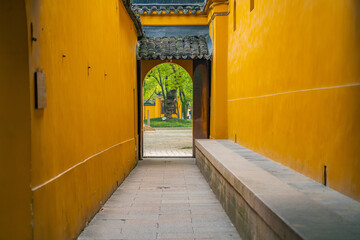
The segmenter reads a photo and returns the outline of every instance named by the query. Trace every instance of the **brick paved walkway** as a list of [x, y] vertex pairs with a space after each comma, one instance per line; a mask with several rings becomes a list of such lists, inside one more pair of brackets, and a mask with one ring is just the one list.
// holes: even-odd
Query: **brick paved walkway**
[[241, 239], [235, 229], [195, 164], [194, 159], [147, 159], [140, 162], [130, 175], [106, 203], [103, 208], [94, 218], [81, 234], [78, 240], [111, 239], [179, 239], [184, 240], [193, 239]]
[[192, 128], [156, 128], [155, 131], [144, 131], [144, 157], [157, 157], [161, 156], [170, 157], [182, 157], [186, 156], [190, 157], [193, 155], [192, 144]]

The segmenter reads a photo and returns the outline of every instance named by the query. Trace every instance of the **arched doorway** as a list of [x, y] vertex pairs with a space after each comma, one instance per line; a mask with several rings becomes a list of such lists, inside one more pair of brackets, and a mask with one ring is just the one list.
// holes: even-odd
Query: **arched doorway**
[[[138, 111], [139, 147], [140, 148], [139, 155], [139, 160], [144, 157], [144, 115], [143, 101], [144, 102], [142, 91], [143, 87], [143, 82], [148, 72], [155, 67], [164, 63], [171, 63], [180, 66], [185, 70], [186, 70], [193, 81], [193, 93], [192, 118], [193, 122], [192, 135], [192, 142], [194, 143], [195, 139], [205, 139], [209, 137], [210, 124], [209, 126], [210, 116], [210, 61], [206, 59], [196, 59], [192, 60], [138, 60], [138, 66], [137, 70], [138, 76]], [[192, 157], [196, 154], [192, 151]]]
[[[142, 107], [143, 103], [142, 94], [142, 81], [149, 70], [159, 64], [169, 62], [174, 63], [184, 68], [189, 74], [193, 80], [193, 110], [192, 114], [193, 120], [193, 142], [197, 139], [204, 139], [209, 138], [210, 126], [210, 72], [211, 44], [208, 34], [202, 35], [188, 35], [188, 33], [182, 36], [178, 31], [179, 36], [160, 36], [154, 32], [148, 31], [146, 36], [138, 40], [137, 52], [138, 100], [139, 115], [138, 119], [139, 139], [139, 159], [143, 158], [143, 116]], [[195, 155], [193, 150], [193, 156]]]
[[192, 157], [193, 154], [192, 127], [193, 91], [193, 82], [189, 72], [179, 65], [171, 62], [169, 63], [162, 63], [154, 67], [148, 72], [143, 80], [143, 106], [143, 145], [143, 157]]

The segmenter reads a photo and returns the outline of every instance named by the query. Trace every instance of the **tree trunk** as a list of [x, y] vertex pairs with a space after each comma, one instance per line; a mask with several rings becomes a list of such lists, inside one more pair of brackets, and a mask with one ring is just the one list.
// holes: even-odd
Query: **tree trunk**
[[186, 119], [187, 119], [187, 116], [188, 104], [183, 104], [182, 107], [182, 115], [183, 117], [181, 118]]
[[175, 103], [176, 95], [177, 91], [175, 90], [171, 90], [167, 92], [167, 97], [164, 102], [165, 102], [165, 117], [169, 119], [172, 119], [172, 115], [174, 111], [175, 107]]

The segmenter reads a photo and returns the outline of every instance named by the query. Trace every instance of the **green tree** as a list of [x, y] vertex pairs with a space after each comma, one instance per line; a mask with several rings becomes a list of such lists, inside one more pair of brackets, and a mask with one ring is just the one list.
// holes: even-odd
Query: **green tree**
[[176, 105], [176, 98], [180, 98], [183, 108], [183, 116], [186, 116], [187, 111], [188, 107], [192, 105], [192, 82], [191, 78], [187, 72], [181, 67], [175, 64], [168, 63], [164, 64], [160, 64], [149, 71], [145, 78], [144, 87], [144, 97], [146, 103], [155, 99], [155, 98], [162, 97], [164, 98], [164, 104], [165, 116], [170, 119], [172, 118], [172, 114], [175, 108], [177, 108], [177, 113], [179, 117], [179, 109]]
[[182, 110], [182, 115], [186, 120], [187, 112], [188, 108], [192, 109], [193, 95], [193, 84], [191, 79], [189, 75], [189, 78], [186, 79], [183, 84], [179, 89], [179, 96], [183, 107]]
[[155, 78], [151, 77], [149, 78], [147, 78], [144, 83], [144, 96], [143, 94], [144, 99], [144, 103], [147, 103], [152, 102], [157, 98], [161, 96], [161, 91], [160, 87], [157, 82]]

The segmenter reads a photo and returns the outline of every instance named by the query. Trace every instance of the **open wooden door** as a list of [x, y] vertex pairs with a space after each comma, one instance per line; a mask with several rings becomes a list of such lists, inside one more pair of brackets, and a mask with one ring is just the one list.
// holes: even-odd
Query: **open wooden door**
[[210, 67], [211, 65], [209, 60], [194, 60], [193, 63], [193, 147], [196, 139], [208, 139], [210, 132]]

